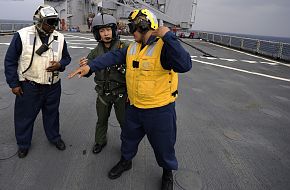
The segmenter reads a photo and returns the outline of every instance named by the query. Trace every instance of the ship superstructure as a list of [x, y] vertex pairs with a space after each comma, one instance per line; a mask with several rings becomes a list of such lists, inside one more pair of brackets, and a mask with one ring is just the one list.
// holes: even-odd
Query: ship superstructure
[[[195, 13], [197, 4], [197, 0], [184, 0], [180, 1], [164, 0], [107, 0], [103, 1], [95, 0], [44, 0], [45, 4], [48, 4], [55, 7], [58, 11], [60, 15], [61, 23], [61, 29], [65, 30], [73, 28], [78, 28], [82, 29], [85, 28], [87, 18], [100, 13], [103, 12], [110, 14], [114, 16], [121, 22], [126, 22], [129, 14], [134, 8], [146, 8], [154, 12], [157, 16], [161, 25], [163, 24], [171, 27], [175, 26], [183, 29], [187, 29], [191, 28], [194, 22], [195, 18]], [[176, 11], [177, 6], [179, 10], [184, 10], [182, 11]]]

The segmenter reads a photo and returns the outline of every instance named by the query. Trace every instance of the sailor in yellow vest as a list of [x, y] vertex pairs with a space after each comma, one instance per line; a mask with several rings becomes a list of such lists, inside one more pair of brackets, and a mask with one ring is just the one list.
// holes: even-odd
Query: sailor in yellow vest
[[173, 33], [166, 27], [158, 27], [157, 20], [154, 14], [145, 8], [141, 10], [134, 10], [129, 17], [129, 25], [130, 31], [134, 36], [135, 42], [131, 43], [129, 47], [110, 52], [89, 62], [88, 65], [79, 68], [74, 72], [70, 74], [70, 78], [78, 74], [81, 77], [87, 74], [115, 64], [121, 64], [126, 63], [126, 82], [129, 100], [129, 104], [126, 109], [125, 120], [125, 124], [122, 130], [121, 137], [122, 142], [121, 149], [121, 159], [110, 171], [108, 175], [110, 179], [115, 179], [121, 176], [123, 172], [132, 168], [132, 159], [136, 155], [140, 141], [146, 135], [154, 151], [159, 166], [163, 168], [162, 185], [161, 190], [169, 190], [173, 189], [173, 183], [172, 170], [178, 170], [178, 163], [175, 154], [174, 146], [176, 141], [176, 124], [175, 101], [177, 95], [178, 77], [177, 72], [181, 73], [189, 71], [192, 66], [191, 59], [189, 53], [184, 50]]

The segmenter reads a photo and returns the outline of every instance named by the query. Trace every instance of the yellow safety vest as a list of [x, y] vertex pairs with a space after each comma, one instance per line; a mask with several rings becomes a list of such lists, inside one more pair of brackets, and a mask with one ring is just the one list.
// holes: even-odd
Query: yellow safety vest
[[126, 80], [128, 95], [131, 104], [139, 108], [145, 108], [143, 109], [154, 108], [164, 106], [175, 101], [177, 94], [178, 78], [178, 74], [171, 70], [167, 70], [163, 69], [160, 59], [161, 55], [161, 51], [164, 43], [162, 39], [158, 39], [158, 41], [146, 46], [141, 50], [141, 44], [136, 42], [131, 43], [127, 51], [126, 62]]

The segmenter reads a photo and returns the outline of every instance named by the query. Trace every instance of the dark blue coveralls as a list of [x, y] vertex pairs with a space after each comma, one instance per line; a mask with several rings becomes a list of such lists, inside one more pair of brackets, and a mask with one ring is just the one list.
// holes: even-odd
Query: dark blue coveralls
[[[138, 108], [133, 105], [128, 105], [126, 109], [125, 120], [125, 125], [122, 129], [121, 138], [122, 141], [121, 150], [122, 157], [126, 160], [131, 160], [136, 155], [140, 141], [146, 135], [154, 151], [156, 159], [160, 167], [169, 170], [177, 170], [178, 166], [177, 160], [175, 154], [174, 146], [176, 141], [176, 122], [175, 103], [171, 103], [162, 107], [147, 109], [142, 109]], [[167, 32], [163, 38], [164, 44], [161, 53], [161, 63], [163, 68], [169, 70], [173, 69], [175, 72], [182, 73], [190, 70], [192, 66], [191, 58], [188, 52], [185, 51], [178, 41], [176, 36], [171, 32]], [[108, 53], [95, 59], [89, 63], [91, 69], [90, 72], [103, 69], [114, 64], [124, 64], [126, 61], [127, 48], [115, 50]], [[155, 41], [157, 37], [151, 36], [146, 45]]]
[[[59, 108], [61, 92], [61, 86], [60, 81], [52, 85], [46, 85], [38, 84], [32, 81], [20, 81], [17, 73], [18, 61], [22, 52], [22, 44], [21, 39], [19, 33], [15, 33], [6, 54], [4, 63], [5, 67], [5, 72], [6, 80], [10, 88], [21, 87], [23, 91], [23, 96], [16, 96], [15, 102], [14, 115], [15, 134], [17, 142], [19, 148], [28, 148], [31, 146], [31, 142], [33, 131], [34, 122], [40, 110], [42, 110], [42, 114], [44, 129], [47, 137], [49, 141], [53, 143], [58, 141], [61, 137], [59, 133]], [[65, 41], [62, 54], [62, 58], [60, 61], [61, 67], [58, 71], [64, 71], [66, 66], [71, 62], [71, 58], [68, 52], [66, 43]], [[49, 37], [41, 37], [42, 43], [47, 43]]]

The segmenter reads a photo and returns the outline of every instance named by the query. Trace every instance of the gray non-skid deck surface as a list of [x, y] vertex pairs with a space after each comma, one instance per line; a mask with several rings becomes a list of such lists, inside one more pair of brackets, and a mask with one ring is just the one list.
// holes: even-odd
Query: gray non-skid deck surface
[[[179, 97], [176, 104], [178, 128], [176, 150], [180, 170], [175, 172], [175, 176], [184, 176], [177, 182], [185, 189], [200, 189], [200, 184], [187, 182], [192, 178], [202, 183], [202, 189], [229, 190], [269, 189], [282, 190], [290, 189], [290, 82], [218, 67], [206, 64], [211, 63], [269, 75], [284, 78], [290, 78], [290, 68], [282, 65], [271, 65], [260, 62], [270, 62], [264, 60], [221, 48], [204, 42], [187, 40], [219, 58], [214, 60], [204, 58], [201, 54], [185, 46], [194, 58], [204, 63], [193, 61], [193, 67], [190, 72], [180, 75], [179, 92]], [[20, 159], [16, 156], [0, 162], [0, 190], [19, 190], [23, 189], [32, 190], [86, 190], [96, 189], [101, 190], [156, 190], [160, 188], [160, 179], [162, 172], [155, 160], [153, 152], [146, 138], [140, 144], [138, 153], [133, 162], [133, 169], [123, 174], [118, 180], [108, 180], [107, 174], [111, 167], [119, 160], [120, 152], [120, 131], [113, 111], [110, 120], [108, 136], [108, 146], [98, 155], [91, 154], [91, 148], [93, 144], [96, 116], [95, 111], [95, 97], [93, 78], [85, 79], [73, 79], [69, 80], [65, 78], [68, 72], [77, 67], [77, 60], [89, 52], [88, 47], [94, 47], [95, 41], [80, 41], [85, 39], [80, 37], [92, 38], [91, 34], [67, 33], [66, 38], [73, 61], [63, 76], [62, 85], [63, 90], [60, 109], [61, 134], [68, 148], [64, 151], [59, 151], [46, 140], [42, 124], [41, 113], [35, 122], [32, 146], [28, 155], [25, 159]], [[4, 56], [8, 46], [2, 43], [10, 42], [11, 36], [1, 36], [0, 45], [0, 107], [0, 157], [4, 158], [14, 154], [17, 149], [14, 136], [13, 117], [14, 98], [6, 84], [3, 71], [3, 64]], [[251, 64], [242, 60], [257, 61]], [[220, 58], [238, 60], [232, 62]], [[176, 185], [174, 189], [183, 189]]]

